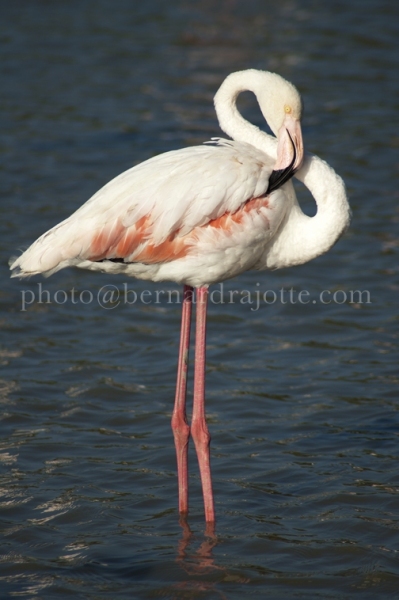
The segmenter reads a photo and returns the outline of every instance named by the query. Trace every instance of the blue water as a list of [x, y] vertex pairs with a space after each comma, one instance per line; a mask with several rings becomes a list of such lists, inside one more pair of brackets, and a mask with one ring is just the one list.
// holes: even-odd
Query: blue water
[[[1, 524], [0, 598], [113, 598], [282, 598], [394, 598], [399, 585], [398, 368], [397, 294], [398, 290], [398, 138], [397, 123], [399, 8], [387, 0], [317, 3], [310, 0], [194, 2], [129, 2], [125, 0], [52, 3], [36, 0], [1, 5], [1, 234], [0, 239], [2, 287], [0, 292]], [[196, 456], [190, 447], [190, 513], [187, 525], [179, 524], [175, 459], [170, 422], [174, 392], [180, 313], [174, 284], [156, 284], [67, 269], [49, 279], [9, 280], [8, 260], [49, 228], [66, 217], [112, 177], [154, 154], [199, 143], [220, 134], [211, 99], [227, 73], [249, 67], [274, 70], [295, 83], [305, 98], [303, 130], [306, 149], [326, 159], [345, 180], [353, 212], [351, 228], [329, 253], [301, 267], [267, 273], [251, 272], [215, 288], [209, 312], [207, 372], [207, 411], [212, 440], [212, 464], [218, 522], [215, 535], [205, 530]], [[243, 94], [239, 107], [249, 120], [262, 127], [262, 118], [252, 97]], [[314, 214], [313, 202], [298, 182], [297, 191], [307, 213]]]

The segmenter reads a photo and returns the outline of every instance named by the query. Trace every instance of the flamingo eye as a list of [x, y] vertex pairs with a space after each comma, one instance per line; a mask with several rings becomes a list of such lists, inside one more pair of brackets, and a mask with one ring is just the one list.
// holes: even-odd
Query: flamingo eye
[[287, 105], [285, 105], [284, 108], [284, 110], [286, 114], [290, 114], [292, 111], [292, 110], [291, 106]]

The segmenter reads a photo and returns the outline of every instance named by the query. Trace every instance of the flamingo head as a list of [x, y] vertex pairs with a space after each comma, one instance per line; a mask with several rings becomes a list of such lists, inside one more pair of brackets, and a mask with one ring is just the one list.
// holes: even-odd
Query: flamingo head
[[301, 167], [304, 157], [304, 148], [301, 127], [302, 101], [299, 93], [293, 85], [275, 73], [268, 73], [268, 84], [264, 91], [258, 94], [260, 108], [265, 118], [278, 140], [277, 151], [277, 159], [269, 183], [269, 193], [284, 183]]

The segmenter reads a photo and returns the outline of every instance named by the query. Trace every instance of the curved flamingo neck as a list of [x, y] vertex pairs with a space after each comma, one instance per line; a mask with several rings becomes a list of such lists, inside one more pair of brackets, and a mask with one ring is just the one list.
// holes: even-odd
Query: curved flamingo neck
[[285, 190], [288, 198], [291, 198], [290, 207], [277, 233], [269, 245], [257, 268], [266, 268], [273, 269], [287, 267], [305, 263], [325, 253], [333, 246], [349, 225], [351, 213], [346, 194], [344, 182], [329, 165], [315, 155], [307, 155], [302, 168], [294, 175], [308, 188], [317, 204], [317, 212], [315, 216], [309, 217], [303, 213], [298, 203], [292, 183], [288, 183]]
[[[286, 187], [286, 193], [291, 197], [290, 208], [279, 230], [268, 247], [265, 258], [261, 261], [263, 267], [276, 268], [304, 263], [324, 253], [332, 247], [348, 225], [350, 217], [350, 210], [342, 180], [326, 163], [317, 157], [308, 154], [301, 169], [296, 173], [296, 177], [303, 182], [313, 195], [317, 205], [317, 214], [312, 218], [305, 215], [298, 204], [292, 184]], [[277, 139], [267, 134], [254, 125], [245, 120], [239, 112], [236, 105], [238, 95], [244, 91], [254, 92], [264, 117], [276, 135], [280, 126], [278, 109], [287, 94], [292, 98], [296, 93], [300, 111], [300, 98], [293, 86], [274, 73], [250, 70], [233, 73], [227, 77], [215, 96], [214, 102], [221, 129], [236, 141], [249, 143], [275, 159], [277, 152]]]
[[[275, 158], [277, 151], [277, 140], [243, 118], [237, 108], [236, 102], [239, 94], [245, 91], [250, 91], [254, 93], [262, 111], [266, 110], [265, 95], [271, 94], [273, 74], [265, 72], [261, 72], [252, 70], [234, 73], [227, 77], [216, 94], [214, 100], [215, 108], [221, 129], [233, 139], [237, 141], [249, 143]], [[262, 101], [259, 99], [262, 93]]]

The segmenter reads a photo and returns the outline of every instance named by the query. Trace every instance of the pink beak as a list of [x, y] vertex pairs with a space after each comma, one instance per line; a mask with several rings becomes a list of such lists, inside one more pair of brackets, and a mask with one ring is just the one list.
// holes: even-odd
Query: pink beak
[[293, 176], [296, 171], [301, 167], [303, 161], [304, 155], [303, 141], [302, 137], [301, 126], [299, 120], [294, 118], [291, 114], [287, 114], [281, 127], [278, 132], [278, 138], [277, 159], [269, 180], [268, 194], [280, 187]]

